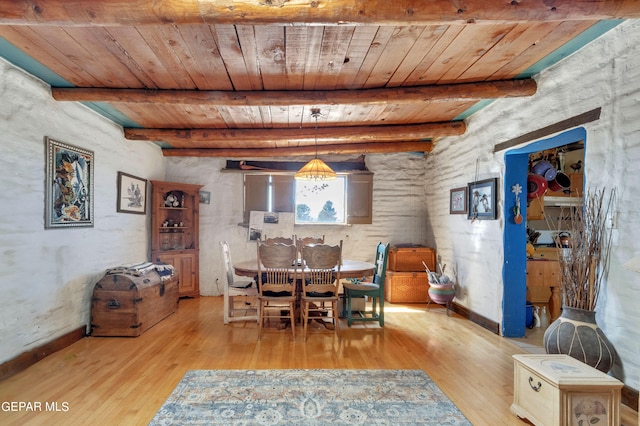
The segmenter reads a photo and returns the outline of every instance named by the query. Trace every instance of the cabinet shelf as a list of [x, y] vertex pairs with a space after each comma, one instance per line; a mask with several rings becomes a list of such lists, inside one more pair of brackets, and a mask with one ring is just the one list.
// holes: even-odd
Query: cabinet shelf
[[194, 251], [194, 249], [192, 248], [168, 248], [170, 249], [165, 249], [160, 252], [159, 256], [162, 256], [166, 254], [173, 254], [185, 252]]
[[159, 209], [162, 210], [189, 210], [189, 207], [172, 207], [160, 206]]

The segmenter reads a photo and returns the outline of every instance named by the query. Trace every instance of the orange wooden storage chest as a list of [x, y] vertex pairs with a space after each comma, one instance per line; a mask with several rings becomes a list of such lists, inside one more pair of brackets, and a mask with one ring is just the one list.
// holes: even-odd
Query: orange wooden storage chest
[[422, 263], [424, 261], [426, 263], [430, 270], [435, 271], [435, 250], [432, 248], [420, 246], [395, 246], [390, 248], [389, 257], [388, 270], [399, 272], [407, 272], [426, 271]]
[[391, 303], [425, 303], [429, 301], [428, 289], [429, 289], [428, 277], [426, 272], [403, 272], [387, 271], [385, 279], [385, 300]]

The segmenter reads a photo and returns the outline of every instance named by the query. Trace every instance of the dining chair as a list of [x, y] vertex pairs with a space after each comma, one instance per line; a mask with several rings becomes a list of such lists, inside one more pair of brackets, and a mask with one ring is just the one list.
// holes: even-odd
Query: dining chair
[[[378, 322], [382, 328], [384, 325], [384, 289], [386, 272], [389, 249], [389, 244], [385, 244], [379, 242], [376, 249], [374, 274], [371, 281], [355, 282], [346, 282], [342, 284], [344, 289], [347, 305], [347, 322], [350, 327], [354, 321], [358, 321], [362, 322], [371, 321]], [[371, 297], [371, 307], [369, 310], [365, 304], [364, 310], [352, 312], [352, 298], [359, 298], [364, 296]]]
[[[303, 335], [306, 342], [308, 325], [314, 313], [313, 319], [321, 319], [324, 325], [323, 316], [330, 312], [335, 334], [339, 338], [337, 305], [338, 299], [338, 285], [340, 278], [340, 273], [342, 254], [342, 240], [339, 245], [314, 244], [302, 247], [302, 258], [304, 267], [302, 271], [301, 319], [303, 326]], [[331, 303], [331, 308], [327, 309], [325, 303]]]
[[[225, 268], [227, 282], [223, 290], [224, 300], [224, 324], [235, 321], [258, 321], [258, 315], [257, 308], [249, 308], [247, 305], [247, 298], [251, 297], [253, 298], [258, 296], [258, 290], [253, 280], [241, 281], [234, 280], [234, 272], [232, 264], [229, 246], [226, 241], [221, 241], [220, 245], [223, 261]], [[235, 297], [245, 297], [244, 315], [234, 315], [235, 311]], [[251, 314], [247, 314], [247, 311], [255, 309], [257, 313]]]
[[324, 239], [324, 235], [321, 237], [309, 237], [297, 238], [296, 236], [296, 244], [298, 248], [298, 254], [301, 259], [302, 257], [302, 248], [305, 246], [312, 244], [324, 244], [325, 240]]
[[295, 340], [295, 314], [297, 270], [294, 266], [297, 261], [297, 247], [293, 244], [268, 244], [258, 241], [257, 245], [259, 301], [259, 329], [258, 338], [261, 339], [265, 320], [272, 318], [283, 320], [290, 319], [293, 339]]
[[271, 245], [274, 244], [282, 244], [291, 245], [295, 244], [296, 240], [295, 235], [294, 236], [293, 234], [291, 238], [285, 237], [272, 237], [270, 238], [265, 235], [265, 238], [261, 241], [265, 244]]

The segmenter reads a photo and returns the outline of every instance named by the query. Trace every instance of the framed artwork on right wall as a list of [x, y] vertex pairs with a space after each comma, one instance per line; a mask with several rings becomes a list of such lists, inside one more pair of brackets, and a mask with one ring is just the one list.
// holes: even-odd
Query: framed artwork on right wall
[[489, 220], [495, 220], [497, 217], [497, 177], [469, 183], [467, 188], [468, 206], [468, 219]]

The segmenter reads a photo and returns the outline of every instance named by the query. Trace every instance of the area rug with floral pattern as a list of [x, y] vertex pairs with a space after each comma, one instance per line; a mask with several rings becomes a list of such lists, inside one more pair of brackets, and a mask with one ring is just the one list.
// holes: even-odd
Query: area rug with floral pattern
[[471, 424], [459, 410], [422, 370], [349, 370], [293, 369], [289, 370], [189, 370], [185, 375], [152, 420], [150, 425], [197, 425], [201, 424], [228, 425], [343, 425], [366, 424], [389, 425], [414, 424], [437, 425], [467, 425]]

